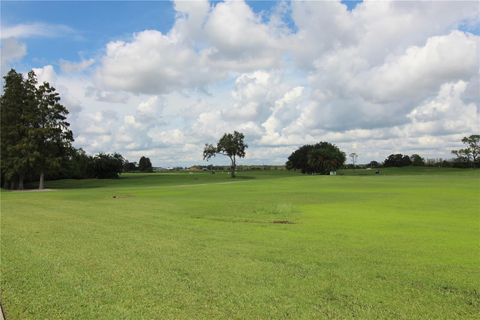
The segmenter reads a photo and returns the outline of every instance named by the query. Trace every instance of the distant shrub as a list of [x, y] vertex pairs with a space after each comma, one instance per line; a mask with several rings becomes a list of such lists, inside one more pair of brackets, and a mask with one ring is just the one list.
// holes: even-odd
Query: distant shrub
[[367, 166], [367, 167], [372, 168], [377, 168], [381, 167], [381, 164], [379, 162], [375, 161], [371, 161]]
[[289, 170], [301, 170], [302, 173], [312, 173], [329, 174], [330, 171], [334, 171], [342, 167], [346, 160], [346, 155], [336, 146], [327, 142], [321, 142], [314, 145], [305, 145], [296, 150], [290, 155], [286, 164], [286, 168]]
[[116, 153], [112, 155], [113, 154], [108, 154], [100, 153], [94, 157], [94, 171], [95, 177], [100, 179], [117, 178], [122, 171], [124, 160], [121, 155]]
[[396, 154], [390, 154], [383, 164], [384, 167], [400, 167], [412, 165], [412, 161], [408, 155]]

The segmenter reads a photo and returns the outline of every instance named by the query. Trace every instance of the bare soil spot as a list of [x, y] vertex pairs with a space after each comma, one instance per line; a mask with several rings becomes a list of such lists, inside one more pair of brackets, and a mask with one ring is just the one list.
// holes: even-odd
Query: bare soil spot
[[272, 223], [277, 224], [294, 224], [294, 222], [287, 220], [275, 220], [273, 221], [272, 222]]
[[113, 195], [112, 198], [115, 199], [120, 199], [134, 197], [131, 195]]

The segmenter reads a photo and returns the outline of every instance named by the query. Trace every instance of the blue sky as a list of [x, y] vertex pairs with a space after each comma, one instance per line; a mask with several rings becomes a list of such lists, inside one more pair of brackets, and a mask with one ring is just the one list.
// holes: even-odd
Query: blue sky
[[69, 117], [75, 137], [75, 145], [89, 152], [120, 152], [131, 160], [147, 154], [155, 165], [185, 165], [202, 162], [201, 149], [204, 143], [213, 142], [226, 131], [237, 130], [244, 132], [250, 146], [246, 163], [283, 163], [288, 155], [299, 145], [321, 141], [335, 142], [346, 152], [358, 152], [360, 162], [385, 159], [392, 152], [417, 153], [428, 158], [451, 157], [450, 150], [458, 147], [461, 138], [478, 130], [478, 82], [479, 11], [477, 2], [319, 1], [221, 1], [209, 2], [205, 0], [193, 2], [145, 1], [130, 2], [60, 1], [43, 2], [1, 1], [2, 72], [12, 67], [24, 73], [34, 67], [41, 81], [50, 81], [60, 92], [64, 103], [71, 112]]
[[[25, 23], [46, 22], [71, 28], [71, 32], [58, 37], [42, 38], [31, 38], [27, 40], [29, 51], [24, 63], [24, 68], [30, 68], [40, 64], [58, 64], [59, 59], [70, 60], [76, 60], [93, 56], [104, 47], [105, 43], [114, 39], [130, 38], [133, 32], [137, 32], [147, 29], [155, 29], [165, 33], [171, 29], [175, 21], [175, 11], [172, 1], [29, 1], [2, 1], [2, 25], [13, 25]], [[253, 11], [266, 17], [279, 4], [274, 1], [246, 1]], [[361, 1], [341, 1], [351, 10]], [[291, 28], [295, 27], [292, 20], [286, 15], [286, 21]], [[213, 4], [223, 1], [212, 1]]]
[[113, 39], [130, 37], [132, 32], [148, 29], [156, 29], [166, 33], [174, 23], [174, 13], [172, 2], [109, 2], [74, 1], [28, 2], [14, 1], [16, 2], [2, 2], [2, 24], [14, 25], [23, 23], [46, 22], [53, 24], [68, 26], [72, 29], [72, 33], [58, 37], [44, 38], [28, 38], [29, 56], [32, 65], [39, 60], [46, 64], [55, 63], [58, 59], [77, 60], [79, 55], [90, 56], [102, 49], [105, 43]]

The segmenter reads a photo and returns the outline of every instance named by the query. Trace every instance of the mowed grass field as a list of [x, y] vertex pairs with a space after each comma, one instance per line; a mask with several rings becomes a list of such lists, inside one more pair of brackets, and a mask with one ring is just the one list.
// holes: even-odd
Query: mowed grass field
[[480, 301], [480, 171], [469, 170], [405, 168], [385, 170], [378, 176], [367, 170], [342, 171], [339, 176], [309, 176], [280, 172], [245, 172], [233, 181], [224, 173], [166, 174], [129, 174], [117, 180], [69, 180], [48, 182], [46, 187], [56, 189], [49, 192], [1, 192], [1, 301], [7, 319], [479, 319]]

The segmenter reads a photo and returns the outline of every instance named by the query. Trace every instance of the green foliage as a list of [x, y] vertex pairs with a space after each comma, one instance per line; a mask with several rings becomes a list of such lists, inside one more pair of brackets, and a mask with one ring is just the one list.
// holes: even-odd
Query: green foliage
[[87, 155], [85, 151], [81, 149], [76, 149], [72, 148], [70, 161], [67, 162], [68, 170], [65, 176], [76, 179], [92, 178], [95, 177], [94, 157]]
[[302, 173], [312, 173], [327, 174], [331, 171], [334, 171], [342, 167], [346, 160], [346, 155], [336, 146], [327, 142], [321, 142], [314, 145], [305, 145], [294, 151], [289, 157], [286, 166], [288, 170], [301, 170]]
[[153, 168], [150, 159], [146, 157], [142, 156], [139, 161], [138, 169], [142, 172], [152, 172], [153, 170]]
[[[477, 319], [480, 302], [478, 268], [478, 170], [411, 167], [382, 169], [382, 176], [374, 175], [374, 170], [349, 170], [354, 174], [369, 172], [373, 176], [307, 176], [281, 171], [239, 173], [237, 181], [229, 179], [227, 174], [189, 173], [165, 174], [123, 174], [119, 179], [54, 181], [50, 187], [69, 189], [46, 192], [2, 192], [1, 269], [2, 306], [9, 319], [180, 319]], [[271, 222], [285, 220], [293, 224], [276, 224]]]
[[60, 103], [60, 96], [56, 91], [47, 81], [40, 85], [36, 91], [36, 97], [37, 109], [35, 123], [35, 128], [33, 131], [33, 138], [35, 142], [37, 158], [36, 165], [38, 169], [41, 173], [48, 170], [56, 170], [60, 169], [62, 161], [68, 154], [71, 149], [71, 143], [73, 140], [73, 135], [71, 130], [69, 130], [69, 124], [66, 120], [69, 111]]
[[384, 167], [402, 167], [412, 165], [412, 161], [408, 155], [396, 154], [391, 154], [385, 160], [383, 164]]
[[73, 136], [66, 118], [68, 111], [60, 102], [59, 94], [46, 82], [38, 86], [37, 80], [34, 72], [30, 71], [26, 79], [19, 73], [12, 69], [5, 77], [4, 93], [1, 98], [1, 113], [2, 177], [6, 183], [11, 182], [14, 178], [18, 178], [18, 187], [22, 189], [25, 175], [35, 173], [40, 174], [40, 189], [42, 185], [44, 172], [50, 170], [59, 170], [62, 162], [68, 155], [73, 140]]
[[462, 138], [462, 143], [468, 146], [465, 149], [453, 150], [451, 152], [457, 156], [457, 162], [463, 163], [461, 162], [467, 163], [474, 167], [480, 166], [480, 135], [470, 135], [472, 136]]
[[103, 179], [107, 179], [118, 178], [120, 173], [122, 172], [124, 160], [122, 156], [118, 153], [112, 154], [108, 154], [100, 153], [93, 158], [94, 162], [94, 173], [96, 178]]
[[130, 162], [127, 160], [125, 160], [123, 168], [124, 173], [125, 172], [134, 172], [138, 170], [140, 170], [139, 169], [136, 162]]
[[286, 168], [289, 170], [301, 170], [302, 173], [307, 173], [308, 167], [309, 169], [308, 160], [308, 156], [312, 149], [313, 151], [313, 145], [306, 145], [302, 146], [293, 152], [289, 157], [287, 162], [286, 163]]
[[382, 165], [380, 163], [374, 160], [372, 161], [368, 164], [369, 169], [370, 168], [378, 168]]
[[417, 154], [413, 154], [410, 158], [411, 161], [413, 166], [423, 166], [425, 165], [425, 161], [424, 158], [423, 158]]
[[22, 190], [24, 177], [27, 173], [34, 165], [37, 159], [36, 154], [36, 147], [32, 138], [35, 122], [36, 105], [31, 101], [35, 101], [30, 85], [32, 78], [30, 73], [28, 81], [24, 81], [22, 74], [18, 73], [12, 68], [5, 77], [4, 93], [1, 98], [0, 110], [1, 122], [1, 168], [3, 181], [6, 187], [11, 187], [15, 180], [18, 180], [18, 187]]
[[244, 143], [244, 137], [243, 133], [238, 132], [234, 130], [234, 133], [226, 133], [221, 137], [216, 146], [214, 146], [211, 144], [206, 144], [204, 149], [203, 156], [204, 160], [208, 160], [218, 154], [224, 155], [228, 157], [231, 161], [230, 173], [232, 178], [235, 178], [236, 162], [237, 157], [241, 158], [245, 158], [245, 151], [248, 147], [248, 145]]
[[12, 69], [5, 77], [4, 93], [1, 98], [0, 112], [1, 118], [1, 173], [4, 187], [12, 188], [14, 181], [18, 181], [18, 188], [23, 189], [23, 182], [26, 177], [40, 176], [39, 188], [43, 188], [44, 177], [56, 179], [64, 177], [73, 178], [88, 178], [92, 177], [107, 178], [117, 177], [122, 170], [124, 160], [121, 155], [117, 154], [110, 155], [100, 154], [95, 157], [88, 156], [83, 150], [77, 150], [72, 147], [73, 135], [67, 121], [68, 110], [60, 102], [60, 96], [48, 82], [39, 85], [34, 72], [29, 72], [25, 80], [21, 74]]

